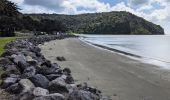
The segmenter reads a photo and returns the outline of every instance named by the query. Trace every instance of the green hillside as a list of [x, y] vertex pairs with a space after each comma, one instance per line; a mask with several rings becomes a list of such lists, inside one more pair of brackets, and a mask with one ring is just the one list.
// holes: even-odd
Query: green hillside
[[133, 34], [137, 35], [144, 34], [148, 35], [153, 34], [164, 34], [164, 31], [162, 27], [158, 25], [156, 25], [140, 17], [134, 15], [128, 12], [123, 11], [119, 12], [114, 11], [112, 12], [97, 13], [89, 14], [72, 15], [68, 15], [50, 14], [30, 14], [25, 16], [30, 16], [32, 19], [37, 20], [48, 19], [62, 22], [65, 26], [66, 25], [68, 31], [77, 32], [75, 33], [94, 34]]

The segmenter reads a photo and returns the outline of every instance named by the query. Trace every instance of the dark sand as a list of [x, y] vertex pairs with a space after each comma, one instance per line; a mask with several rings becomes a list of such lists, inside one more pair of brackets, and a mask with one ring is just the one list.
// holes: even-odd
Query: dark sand
[[[138, 61], [133, 60], [125, 56], [119, 54], [115, 52], [112, 52], [94, 47], [83, 42], [78, 39], [74, 38], [68, 38], [68, 39], [52, 41], [39, 46], [42, 48], [42, 52], [45, 56], [45, 57], [53, 62], [56, 62], [63, 67], [67, 67], [71, 68], [73, 76], [77, 82], [77, 83], [86, 82], [89, 84], [102, 90], [105, 95], [109, 96], [114, 100], [170, 100], [170, 71], [163, 69], [160, 68], [156, 66], [142, 63]], [[56, 56], [63, 56], [65, 57], [67, 61], [62, 62], [56, 61]]]

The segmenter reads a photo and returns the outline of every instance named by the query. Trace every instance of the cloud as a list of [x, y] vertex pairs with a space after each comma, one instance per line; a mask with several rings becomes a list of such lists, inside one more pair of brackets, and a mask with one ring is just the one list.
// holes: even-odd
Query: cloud
[[26, 5], [35, 6], [39, 6], [52, 10], [59, 11], [64, 9], [65, 7], [61, 4], [63, 4], [64, 0], [24, 0], [24, 2]]
[[25, 1], [23, 0], [8, 0], [11, 1], [17, 4], [21, 4]]
[[138, 6], [145, 5], [149, 4], [149, 0], [129, 0], [131, 6]]

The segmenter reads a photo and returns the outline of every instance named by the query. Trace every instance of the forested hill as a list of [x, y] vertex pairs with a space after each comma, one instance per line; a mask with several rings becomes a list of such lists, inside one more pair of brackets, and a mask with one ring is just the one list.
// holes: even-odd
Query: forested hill
[[134, 15], [128, 12], [123, 11], [117, 12], [118, 11], [115, 11], [111, 12], [98, 13], [88, 14], [72, 15], [68, 15], [50, 14], [28, 14], [25, 16], [29, 16], [35, 20], [40, 21], [43, 19], [48, 19], [58, 21], [58, 22], [62, 22], [67, 28], [67, 30], [77, 33], [92, 34], [132, 34], [139, 35], [144, 34], [148, 35], [153, 34], [164, 34], [164, 31], [162, 27], [158, 25], [156, 25], [140, 17]]

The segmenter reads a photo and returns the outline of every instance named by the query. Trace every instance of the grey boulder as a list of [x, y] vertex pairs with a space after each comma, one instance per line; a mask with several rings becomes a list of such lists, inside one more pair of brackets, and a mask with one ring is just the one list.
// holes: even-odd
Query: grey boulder
[[23, 91], [21, 92], [26, 92], [30, 91], [34, 88], [35, 88], [34, 84], [28, 79], [21, 79], [19, 82], [19, 84], [23, 87]]
[[66, 86], [65, 80], [61, 77], [58, 78], [54, 80], [49, 83], [49, 88], [48, 88], [50, 92], [51, 93], [68, 93], [69, 91]]
[[49, 94], [49, 91], [46, 89], [44, 89], [40, 87], [36, 87], [33, 91], [33, 95], [36, 96], [45, 96]]
[[35, 98], [32, 100], [65, 100], [65, 98], [62, 94], [56, 93], [52, 94], [50, 94], [48, 95]]
[[46, 89], [47, 88], [48, 88], [49, 81], [46, 77], [41, 74], [37, 74], [30, 78], [31, 82], [32, 81], [36, 87], [41, 87]]
[[76, 90], [72, 91], [69, 95], [68, 100], [99, 100], [99, 97], [93, 94], [88, 91], [80, 90]]
[[20, 84], [16, 83], [6, 88], [5, 90], [10, 93], [14, 94], [18, 94], [22, 92], [22, 88], [23, 88]]
[[27, 68], [26, 68], [23, 73], [22, 77], [24, 78], [28, 78], [33, 77], [36, 73], [36, 69], [32, 66]]
[[9, 77], [5, 79], [2, 83], [1, 88], [5, 89], [6, 88], [15, 83], [18, 81], [18, 78]]

